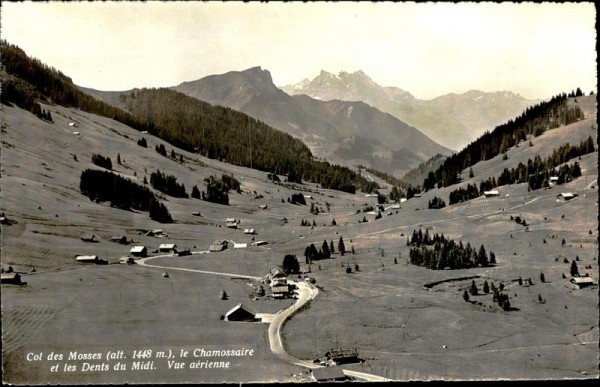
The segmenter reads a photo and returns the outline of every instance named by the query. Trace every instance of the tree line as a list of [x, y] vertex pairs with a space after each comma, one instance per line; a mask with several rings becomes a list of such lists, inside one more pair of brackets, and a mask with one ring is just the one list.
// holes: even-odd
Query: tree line
[[115, 207], [124, 210], [129, 210], [133, 209], [141, 211], [149, 211], [150, 218], [162, 223], [171, 223], [173, 220], [168, 210], [147, 187], [138, 184], [130, 180], [108, 171], [87, 169], [82, 172], [80, 179], [80, 189], [81, 193], [96, 202], [110, 202], [111, 207]]
[[461, 269], [493, 266], [496, 262], [495, 255], [492, 251], [488, 254], [483, 244], [478, 251], [467, 242], [466, 247], [461, 240], [458, 244], [453, 240], [437, 234], [430, 236], [428, 230], [424, 234], [420, 228], [419, 231], [414, 230], [412, 236], [407, 237], [407, 245], [411, 247], [409, 254], [409, 259], [411, 264], [437, 270], [448, 269]]

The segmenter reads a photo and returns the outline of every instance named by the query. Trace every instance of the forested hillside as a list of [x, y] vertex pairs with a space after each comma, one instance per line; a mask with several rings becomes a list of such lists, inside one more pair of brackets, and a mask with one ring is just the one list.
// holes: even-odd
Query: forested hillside
[[3, 82], [2, 103], [14, 103], [18, 106], [34, 112], [38, 100], [75, 108], [114, 119], [141, 131], [147, 131], [183, 149], [198, 152], [207, 157], [224, 161], [233, 164], [294, 177], [294, 181], [302, 179], [317, 183], [324, 187], [353, 193], [358, 189], [371, 192], [376, 186], [348, 168], [314, 160], [310, 151], [302, 142], [232, 109], [211, 105], [168, 89], [146, 89], [121, 95], [120, 99], [130, 111], [126, 112], [99, 100], [79, 90], [69, 77], [35, 59], [29, 57], [18, 47], [2, 40], [2, 76]]
[[[438, 187], [446, 187], [460, 182], [460, 173], [464, 170], [481, 161], [489, 160], [497, 155], [506, 151], [520, 142], [530, 138], [539, 136], [548, 130], [572, 123], [584, 118], [582, 110], [577, 106], [571, 107], [567, 106], [567, 94], [563, 93], [554, 97], [547, 101], [529, 108], [517, 118], [497, 127], [491, 132], [485, 134], [459, 152], [447, 158], [441, 166], [434, 172], [429, 172], [428, 176], [423, 182], [423, 189], [428, 190]], [[580, 89], [573, 97], [582, 95]]]

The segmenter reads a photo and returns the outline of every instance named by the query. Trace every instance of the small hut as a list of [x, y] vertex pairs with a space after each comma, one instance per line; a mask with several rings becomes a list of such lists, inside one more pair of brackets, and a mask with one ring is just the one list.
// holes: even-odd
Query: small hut
[[215, 241], [210, 245], [209, 250], [211, 252], [219, 252], [223, 251], [228, 248], [228, 241], [222, 240], [219, 240]]
[[236, 305], [236, 306], [226, 313], [224, 318], [226, 321], [245, 322], [253, 322], [260, 321], [256, 317], [256, 313], [252, 311], [240, 303]]
[[22, 282], [22, 280], [20, 274], [16, 272], [12, 272], [8, 273], [2, 273], [1, 276], [1, 283], [4, 284], [22, 285], [26, 285], [26, 282]]

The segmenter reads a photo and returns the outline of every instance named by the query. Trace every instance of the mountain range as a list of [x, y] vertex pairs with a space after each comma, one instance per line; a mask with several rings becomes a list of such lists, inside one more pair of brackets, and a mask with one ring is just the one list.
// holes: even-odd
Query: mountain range
[[296, 84], [283, 86], [282, 90], [291, 95], [306, 95], [322, 101], [338, 100], [349, 101], [362, 101], [382, 111], [390, 114], [409, 125], [414, 126], [438, 143], [451, 149], [459, 150], [485, 132], [517, 116], [528, 107], [541, 101], [525, 99], [518, 94], [509, 91], [489, 92], [473, 90], [460, 94], [451, 93], [429, 100], [416, 99], [410, 92], [397, 87], [382, 87], [361, 70], [353, 73], [341, 72], [337, 75], [322, 70], [319, 75], [312, 80], [306, 79]]
[[270, 72], [259, 67], [255, 67], [242, 71], [233, 71], [223, 74], [209, 76], [195, 81], [185, 82], [173, 88], [174, 90], [212, 104], [220, 105], [238, 110], [266, 123], [271, 126], [301, 139], [311, 150], [315, 156], [331, 162], [357, 166], [361, 165], [387, 172], [399, 177], [424, 161], [437, 154], [451, 154], [450, 149], [440, 145], [413, 127], [391, 115], [361, 101], [321, 100], [305, 95], [290, 95], [274, 85]]

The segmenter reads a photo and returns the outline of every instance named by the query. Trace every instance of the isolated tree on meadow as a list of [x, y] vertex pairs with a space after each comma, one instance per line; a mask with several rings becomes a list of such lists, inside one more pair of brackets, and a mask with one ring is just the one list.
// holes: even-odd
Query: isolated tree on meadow
[[540, 281], [543, 283], [545, 283], [545, 276], [543, 272], [541, 272], [540, 275]]
[[485, 294], [489, 294], [490, 290], [489, 285], [487, 281], [488, 280], [485, 280], [483, 286], [483, 291]]
[[470, 298], [469, 295], [468, 291], [466, 290], [464, 290], [463, 294], [463, 298], [465, 302], [468, 302]]
[[340, 236], [340, 238], [338, 242], [338, 250], [342, 257], [343, 255], [344, 257], [345, 251], [346, 253], [344, 241], [342, 236]]

